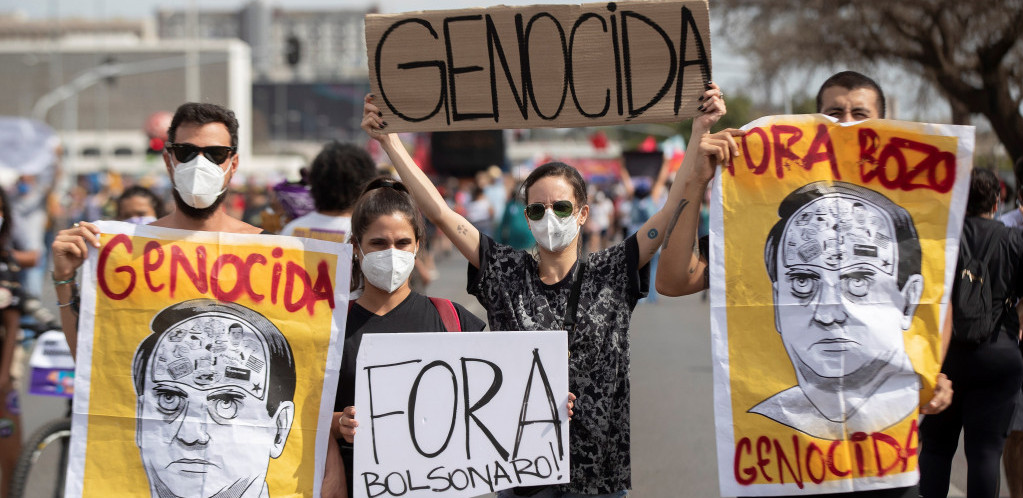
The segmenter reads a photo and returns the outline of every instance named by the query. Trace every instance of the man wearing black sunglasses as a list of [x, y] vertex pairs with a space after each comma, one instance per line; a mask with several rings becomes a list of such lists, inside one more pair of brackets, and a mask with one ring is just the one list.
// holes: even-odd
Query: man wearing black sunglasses
[[[203, 103], [187, 103], [178, 107], [167, 133], [171, 143], [164, 152], [164, 161], [174, 187], [173, 196], [177, 209], [152, 223], [153, 226], [187, 230], [255, 234], [263, 230], [230, 216], [220, 207], [226, 195], [226, 188], [238, 166], [237, 144], [238, 140], [238, 123], [233, 112], [219, 105]], [[72, 351], [76, 351], [78, 317], [76, 273], [88, 255], [89, 247], [99, 248], [99, 230], [93, 223], [81, 222], [70, 228], [59, 232], [52, 246], [54, 262], [53, 275], [61, 311], [62, 326]]]

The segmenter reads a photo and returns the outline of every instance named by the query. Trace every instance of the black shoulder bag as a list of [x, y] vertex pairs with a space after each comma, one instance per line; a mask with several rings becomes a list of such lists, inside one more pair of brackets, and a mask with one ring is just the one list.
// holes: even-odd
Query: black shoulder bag
[[[575, 331], [577, 324], [576, 318], [578, 305], [583, 277], [586, 271], [587, 263], [585, 259], [580, 259], [577, 266], [571, 290], [563, 319], [563, 328], [570, 333]], [[543, 485], [538, 486], [521, 486], [513, 488], [514, 493], [518, 496], [526, 497], [535, 495], [547, 488], [549, 486]]]

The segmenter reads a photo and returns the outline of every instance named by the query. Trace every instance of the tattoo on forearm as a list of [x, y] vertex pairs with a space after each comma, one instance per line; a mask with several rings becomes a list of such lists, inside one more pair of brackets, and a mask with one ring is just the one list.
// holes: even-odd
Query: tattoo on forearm
[[468, 230], [463, 225], [459, 224], [456, 228], [456, 230], [459, 234], [460, 235], [466, 235], [468, 234]]
[[662, 243], [662, 248], [666, 248], [678, 220], [685, 207], [690, 203], [687, 199], [682, 199], [676, 209], [669, 223], [667, 230], [666, 230], [664, 239]]
[[659, 231], [655, 228], [651, 228], [648, 232], [647, 235], [649, 239], [655, 239], [658, 235]]

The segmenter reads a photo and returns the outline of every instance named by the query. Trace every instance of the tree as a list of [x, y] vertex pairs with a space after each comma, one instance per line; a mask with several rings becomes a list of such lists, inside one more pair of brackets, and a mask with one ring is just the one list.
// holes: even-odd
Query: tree
[[750, 54], [760, 76], [769, 78], [784, 70], [839, 64], [863, 65], [885, 62], [897, 65], [919, 75], [942, 94], [950, 104], [954, 123], [967, 124], [971, 114], [984, 114], [1013, 161], [1023, 156], [1023, 0], [738, 0], [722, 0], [712, 4], [719, 15], [723, 14], [729, 34], [736, 33], [746, 54]]

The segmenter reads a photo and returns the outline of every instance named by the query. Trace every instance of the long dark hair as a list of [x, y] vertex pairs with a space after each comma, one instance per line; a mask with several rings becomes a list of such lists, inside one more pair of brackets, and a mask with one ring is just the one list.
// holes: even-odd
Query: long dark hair
[[[369, 181], [363, 189], [353, 208], [351, 223], [350, 242], [361, 244], [362, 238], [372, 223], [382, 216], [400, 213], [412, 226], [416, 242], [425, 239], [425, 225], [420, 212], [406, 186], [402, 183], [386, 176], [381, 176]], [[362, 283], [362, 274], [358, 258], [353, 255], [351, 290], [359, 288]]]

